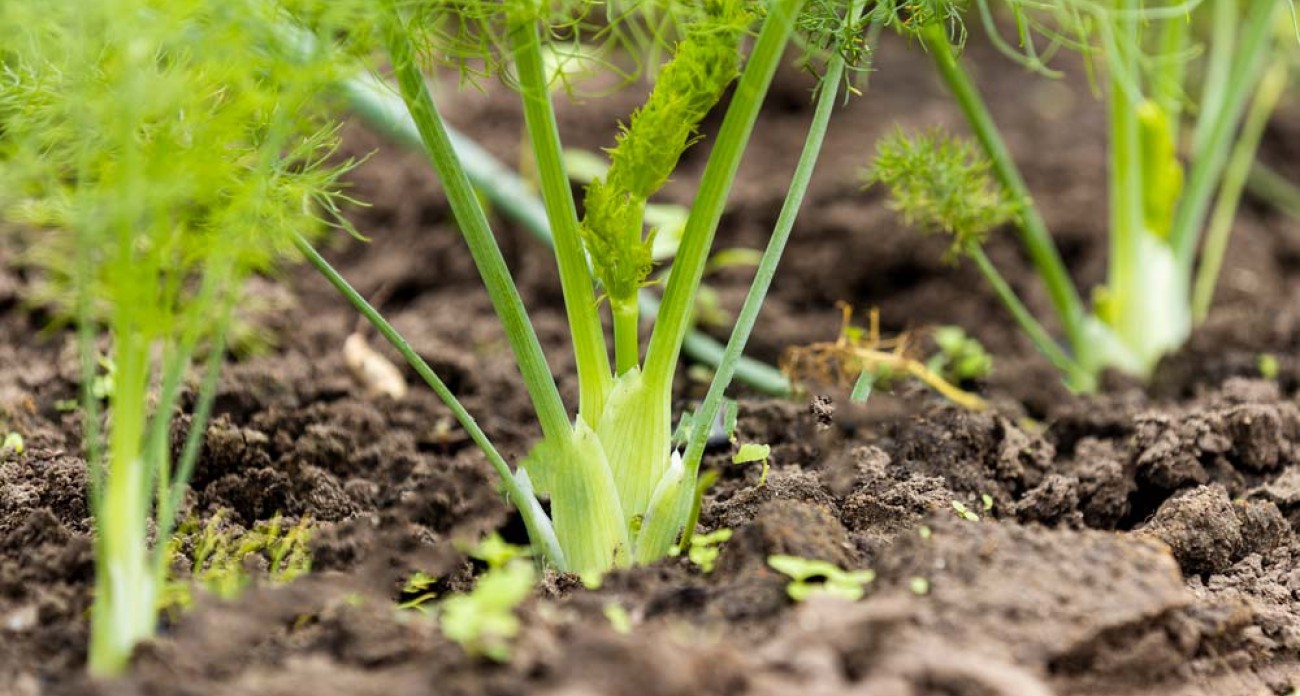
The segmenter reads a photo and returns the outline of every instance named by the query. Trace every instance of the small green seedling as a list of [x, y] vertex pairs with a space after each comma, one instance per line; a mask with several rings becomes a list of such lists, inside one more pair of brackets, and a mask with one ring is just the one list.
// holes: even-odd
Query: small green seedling
[[981, 494], [981, 501], [985, 512], [992, 512], [995, 502], [992, 496], [988, 494]]
[[448, 597], [439, 604], [439, 621], [443, 635], [459, 644], [468, 654], [484, 656], [499, 663], [509, 660], [511, 639], [517, 635], [521, 624], [514, 611], [531, 593], [536, 578], [532, 563], [522, 560], [513, 560], [501, 567], [489, 569], [470, 593]]
[[259, 523], [247, 531], [221, 531], [227, 517], [225, 510], [217, 512], [204, 526], [192, 518], [181, 523], [168, 545], [168, 556], [174, 560], [189, 548], [190, 577], [170, 580], [163, 591], [160, 608], [168, 611], [185, 610], [193, 606], [193, 587], [224, 600], [236, 599], [255, 580], [249, 569], [249, 557], [260, 557], [266, 564], [266, 579], [272, 584], [286, 584], [310, 572], [310, 521], [305, 517], [292, 527], [285, 527], [279, 514], [267, 522]]
[[417, 571], [409, 577], [402, 589], [402, 597], [410, 597], [397, 605], [400, 609], [417, 611], [423, 614], [429, 614], [431, 610], [430, 603], [438, 597], [439, 593], [433, 589], [438, 581], [437, 577], [429, 575], [421, 571]]
[[958, 384], [986, 377], [992, 372], [993, 366], [992, 358], [979, 341], [967, 335], [963, 328], [955, 326], [944, 326], [934, 330], [933, 337], [938, 350], [927, 362], [927, 367], [951, 383]]
[[[687, 553], [687, 558], [705, 574], [709, 574], [715, 569], [717, 560], [720, 554], [721, 545], [731, 539], [734, 533], [728, 528], [722, 528], [709, 533], [692, 535], [688, 541], [689, 549]], [[680, 546], [675, 546], [670, 550], [671, 555], [676, 556], [680, 554], [681, 550]]]
[[0, 443], [0, 452], [10, 451], [19, 455], [23, 454], [25, 450], [25, 442], [23, 436], [17, 432], [10, 432], [5, 435], [2, 445]]
[[979, 522], [980, 518], [978, 514], [971, 510], [963, 503], [954, 499], [951, 504], [953, 509], [957, 515], [969, 522]]
[[483, 562], [488, 566], [489, 570], [498, 570], [518, 559], [530, 559], [532, 554], [530, 548], [507, 543], [498, 533], [494, 532], [485, 537], [477, 546], [467, 552], [470, 557]]
[[631, 633], [632, 629], [632, 621], [626, 609], [619, 604], [611, 602], [604, 605], [603, 612], [614, 631], [620, 634], [626, 635]]
[[796, 601], [802, 602], [814, 595], [825, 595], [855, 601], [861, 599], [865, 593], [865, 586], [874, 581], [876, 572], [868, 569], [851, 571], [846, 571], [827, 561], [815, 560], [786, 555], [773, 555], [768, 557], [768, 565], [793, 579], [787, 586], [787, 594]]
[[1273, 380], [1278, 378], [1280, 371], [1280, 364], [1277, 356], [1271, 353], [1264, 353], [1259, 356], [1257, 360], [1257, 368], [1260, 374], [1264, 379]]
[[926, 577], [917, 576], [910, 579], [908, 585], [909, 590], [914, 594], [920, 596], [926, 595], [930, 592], [931, 586], [930, 582]]
[[770, 466], [769, 461], [771, 450], [771, 446], [767, 444], [747, 443], [741, 445], [732, 458], [734, 464], [745, 464], [755, 462], [761, 462], [762, 467], [758, 484], [760, 486], [765, 485]]

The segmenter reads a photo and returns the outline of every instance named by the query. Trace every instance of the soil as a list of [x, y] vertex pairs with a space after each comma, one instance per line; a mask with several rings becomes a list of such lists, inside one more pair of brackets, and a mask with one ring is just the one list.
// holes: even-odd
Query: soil
[[[440, 593], [466, 590], [481, 569], [462, 549], [491, 530], [522, 543], [522, 525], [494, 491], [492, 471], [434, 396], [415, 384], [402, 400], [370, 397], [345, 366], [341, 345], [358, 323], [344, 302], [307, 268], [255, 284], [249, 321], [274, 345], [226, 366], [186, 514], [242, 530], [275, 517], [312, 520], [312, 572], [288, 585], [261, 580], [233, 601], [201, 595], [193, 609], [166, 617], [159, 638], [139, 647], [127, 677], [98, 683], [83, 676], [94, 567], [77, 414], [58, 407], [78, 390], [70, 337], [24, 301], [35, 279], [4, 246], [0, 270], [0, 430], [23, 433], [27, 452], [0, 455], [0, 694], [639, 694], [832, 694], [989, 696], [1291, 693], [1300, 683], [1300, 411], [1295, 398], [1300, 382], [1300, 224], [1249, 201], [1234, 233], [1215, 310], [1184, 351], [1166, 360], [1149, 390], [1116, 378], [1098, 397], [1072, 397], [1017, 331], [973, 269], [943, 263], [944, 240], [922, 238], [899, 224], [878, 191], [861, 192], [856, 176], [877, 138], [895, 127], [961, 126], [927, 62], [895, 41], [880, 49], [869, 91], [838, 114], [806, 206], [749, 352], [773, 362], [787, 346], [833, 339], [841, 321], [836, 301], [878, 308], [888, 332], [960, 323], [997, 357], [994, 375], [973, 386], [995, 404], [988, 413], [968, 413], [906, 383], [856, 406], [834, 385], [811, 384], [809, 398], [783, 402], [741, 393], [739, 437], [773, 445], [771, 474], [732, 465], [726, 451], [710, 455], [722, 478], [706, 497], [701, 525], [734, 530], [711, 574], [680, 558], [610, 574], [596, 590], [569, 576], [549, 575], [520, 610], [522, 629], [505, 664], [467, 655], [421, 613], [396, 609], [404, 583], [416, 570], [437, 577]], [[354, 125], [345, 132], [349, 154], [375, 153], [352, 175], [355, 196], [373, 205], [351, 213], [370, 243], [340, 238], [329, 256], [371, 297], [464, 401], [510, 461], [522, 457], [538, 432], [503, 337], [426, 164]], [[1065, 82], [1032, 77], [976, 41], [970, 49], [978, 77], [1081, 288], [1102, 280], [1105, 254], [1104, 114], [1077, 68]], [[773, 223], [811, 111], [808, 78], [791, 68], [780, 74], [718, 237], [722, 246], [760, 246]], [[550, 255], [504, 219], [499, 234], [556, 373], [572, 374], [559, 288]], [[793, 601], [765, 558], [778, 552], [876, 571], [864, 599]], [[511, 96], [493, 89], [446, 99], [449, 118], [507, 161], [517, 162], [521, 125]], [[602, 147], [639, 98], [630, 91], [561, 106], [562, 134], [570, 147]], [[1006, 230], [987, 249], [1031, 307], [1047, 317], [1045, 295]], [[1298, 179], [1299, 114], [1292, 103], [1269, 132], [1265, 156]], [[708, 150], [692, 149], [664, 199], [687, 203]], [[734, 309], [748, 277], [732, 270], [709, 279]], [[702, 385], [683, 376], [678, 393], [684, 406], [701, 395]], [[605, 615], [611, 605], [625, 610], [632, 630], [620, 633]], [[1277, 378], [1260, 378], [1259, 356], [1278, 358]], [[567, 377], [560, 386], [572, 404], [576, 384]]]

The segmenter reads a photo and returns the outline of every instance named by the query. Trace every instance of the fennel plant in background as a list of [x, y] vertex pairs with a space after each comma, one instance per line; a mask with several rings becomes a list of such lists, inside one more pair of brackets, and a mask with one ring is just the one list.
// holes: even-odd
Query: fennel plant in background
[[[1149, 377], [1159, 358], [1180, 346], [1207, 310], [1233, 217], [1264, 124], [1275, 106], [1282, 82], [1273, 58], [1288, 0], [1205, 0], [1201, 2], [1121, 0], [1067, 0], [1049, 5], [1009, 0], [1023, 49], [1017, 56], [1031, 67], [1046, 70], [1044, 58], [1034, 47], [1035, 32], [1052, 37], [1054, 45], [1076, 45], [1101, 66], [1101, 88], [1108, 103], [1110, 230], [1109, 272], [1105, 284], [1093, 291], [1091, 311], [1087, 310], [984, 101], [958, 55], [962, 35], [953, 36], [954, 18], [962, 3], [949, 3], [949, 10], [897, 23], [899, 30], [918, 38], [960, 107], [982, 151], [978, 152], [941, 134], [897, 135], [884, 140], [868, 181], [888, 184], [904, 217], [924, 228], [954, 235], [954, 252], [970, 257], [1027, 334], [1076, 391], [1092, 391], [1102, 370], [1112, 367], [1139, 377]], [[1066, 343], [1063, 349], [1018, 298], [981, 249], [984, 235], [1004, 220], [1012, 220], [1037, 273], [1046, 286]], [[1206, 66], [1199, 87], [1187, 65], [1197, 54], [1197, 43], [1206, 44]], [[1203, 16], [1211, 30], [1202, 42], [1192, 35], [1193, 21]], [[976, 3], [990, 26], [988, 1]], [[1204, 252], [1198, 276], [1196, 261], [1198, 249]]]
[[[282, 18], [280, 12], [257, 0], [115, 0], [95, 2], [17, 0], [0, 5], [0, 58], [4, 64], [4, 88], [0, 95], [0, 205], [7, 223], [42, 228], [33, 252], [59, 287], [76, 322], [82, 370], [82, 404], [91, 511], [95, 525], [96, 578], [88, 666], [98, 676], [122, 672], [135, 643], [154, 634], [165, 584], [167, 543], [148, 544], [170, 536], [202, 438], [226, 344], [233, 302], [247, 275], [270, 267], [299, 234], [313, 235], [323, 226], [316, 210], [334, 210], [340, 166], [323, 163], [333, 150], [334, 132], [313, 107], [318, 91], [334, 77], [329, 64], [277, 51], [266, 29]], [[173, 461], [171, 430], [195, 366], [201, 366], [187, 438]], [[108, 393], [97, 393], [100, 360], [114, 368]], [[107, 332], [107, 356], [100, 357], [100, 330]]]
[[[676, 4], [683, 31], [645, 104], [631, 116], [616, 140], [608, 172], [587, 189], [584, 216], [579, 219], [560, 145], [542, 47], [559, 23], [569, 28], [589, 3], [542, 9], [537, 3], [515, 0], [504, 3], [457, 3], [455, 12], [408, 11], [398, 3], [389, 3], [386, 45], [400, 91], [501, 319], [538, 416], [543, 439], [514, 471], [449, 390], [379, 314], [305, 242], [300, 245], [308, 257], [403, 355], [450, 407], [499, 474], [508, 497], [518, 506], [533, 541], [548, 562], [563, 570], [594, 572], [664, 557], [688, 526], [707, 429], [694, 428], [684, 454], [672, 450], [671, 387], [714, 234], [767, 89], [799, 19], [802, 2], [726, 0]], [[420, 52], [441, 56], [466, 46], [490, 47], [482, 62], [507, 71], [522, 100], [531, 155], [557, 258], [579, 378], [577, 417], [569, 417], [466, 171], [419, 67]], [[684, 149], [697, 140], [696, 124], [739, 77], [693, 203], [643, 357], [637, 296], [650, 273], [653, 238], [644, 233], [643, 219], [648, 198], [668, 179]], [[828, 59], [809, 136], [784, 209], [706, 398], [696, 415], [697, 422], [711, 422], [718, 412], [800, 205], [843, 79], [846, 51], [836, 51]], [[836, 26], [847, 45], [859, 43], [866, 2], [855, 2], [830, 16], [820, 26]], [[612, 365], [599, 312], [608, 306], [615, 324]], [[759, 28], [746, 57], [743, 48], [754, 25]], [[549, 512], [537, 496], [549, 497]]]

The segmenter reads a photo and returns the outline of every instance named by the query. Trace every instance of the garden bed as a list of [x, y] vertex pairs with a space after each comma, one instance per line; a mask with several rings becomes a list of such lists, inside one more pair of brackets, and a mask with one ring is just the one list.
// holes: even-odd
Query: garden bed
[[[284, 586], [257, 586], [231, 602], [202, 599], [138, 651], [128, 677], [96, 683], [83, 675], [94, 568], [78, 416], [57, 406], [77, 393], [78, 368], [70, 337], [21, 305], [31, 278], [12, 267], [0, 267], [0, 418], [25, 436], [26, 453], [0, 458], [0, 686], [17, 694], [526, 694], [1241, 694], [1288, 694], [1300, 684], [1300, 461], [1300, 360], [1300, 223], [1247, 204], [1233, 238], [1214, 314], [1183, 352], [1164, 362], [1149, 392], [1115, 378], [1098, 397], [1070, 397], [971, 268], [943, 264], [944, 239], [925, 239], [900, 225], [878, 191], [861, 193], [856, 172], [869, 161], [874, 141], [894, 128], [961, 124], [928, 62], [895, 41], [882, 48], [869, 91], [836, 116], [802, 216], [751, 344], [750, 355], [774, 362], [787, 346], [834, 339], [841, 319], [836, 300], [879, 309], [888, 330], [958, 323], [985, 343], [997, 364], [981, 387], [994, 409], [971, 414], [909, 385], [858, 406], [837, 386], [809, 385], [833, 401], [741, 399], [741, 439], [772, 444], [772, 471], [760, 486], [758, 466], [736, 467], [722, 451], [710, 456], [724, 473], [703, 506], [702, 526], [735, 530], [711, 575], [681, 558], [608, 575], [597, 590], [570, 576], [549, 576], [521, 611], [524, 626], [505, 665], [466, 655], [419, 612], [397, 610], [403, 584], [416, 570], [437, 577], [440, 593], [470, 588], [475, 568], [460, 548], [491, 530], [524, 544], [523, 525], [494, 491], [492, 470], [438, 400], [419, 385], [401, 402], [368, 398], [343, 363], [342, 343], [358, 327], [355, 312], [308, 268], [294, 269], [282, 283], [258, 282], [256, 322], [276, 338], [271, 350], [228, 366], [187, 501], [203, 520], [225, 508], [229, 523], [247, 529], [276, 515], [312, 520], [312, 573]], [[342, 238], [330, 255], [344, 274], [378, 305], [464, 401], [509, 460], [518, 460], [538, 434], [498, 323], [425, 163], [354, 126], [345, 133], [349, 153], [376, 153], [352, 174], [354, 193], [374, 206], [350, 213], [370, 244]], [[1100, 281], [1106, 259], [1104, 111], [1080, 80], [1053, 82], [1031, 77], [984, 45], [971, 45], [977, 75], [1081, 288]], [[721, 245], [760, 246], [775, 219], [811, 113], [810, 80], [791, 69], [779, 75], [719, 234]], [[502, 242], [556, 374], [573, 374], [553, 257], [526, 235], [505, 224]], [[766, 557], [780, 552], [877, 572], [862, 601], [793, 603]], [[517, 162], [521, 128], [514, 96], [489, 92], [445, 100], [449, 119], [508, 162]], [[559, 110], [566, 145], [597, 150], [639, 97], [629, 92]], [[1006, 230], [989, 242], [988, 252], [1034, 309], [1046, 308], [1044, 295]], [[1264, 155], [1296, 179], [1300, 113], [1291, 105], [1265, 140]], [[664, 198], [689, 202], [707, 149], [690, 150]], [[712, 279], [728, 306], [738, 307], [747, 276], [732, 270]], [[681, 406], [701, 397], [705, 386], [680, 375]], [[1263, 353], [1279, 360], [1275, 379], [1259, 377]], [[614, 630], [609, 606], [626, 611], [631, 631]], [[977, 513], [977, 522], [956, 513], [953, 500]], [[560, 381], [571, 403], [577, 383]]]

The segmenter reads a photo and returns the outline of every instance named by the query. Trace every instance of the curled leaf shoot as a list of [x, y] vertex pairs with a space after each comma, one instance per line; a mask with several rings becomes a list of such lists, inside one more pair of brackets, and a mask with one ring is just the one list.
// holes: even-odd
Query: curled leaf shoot
[[904, 375], [912, 377], [959, 406], [974, 411], [984, 411], [989, 405], [978, 395], [962, 390], [928, 367], [924, 361], [911, 356], [914, 341], [906, 334], [892, 338], [883, 338], [880, 332], [878, 310], [871, 310], [869, 329], [864, 330], [852, 325], [852, 307], [842, 303], [842, 323], [839, 337], [834, 342], [818, 342], [788, 349], [782, 359], [782, 369], [795, 381], [811, 379], [847, 386], [855, 384], [863, 374], [875, 375], [873, 383], [883, 376]]
[[616, 363], [619, 375], [639, 364], [637, 291], [644, 285], [654, 263], [655, 236], [643, 233], [648, 198], [665, 185], [684, 151], [696, 141], [699, 123], [719, 100], [727, 86], [739, 75], [740, 41], [754, 18], [743, 0], [709, 0], [700, 19], [687, 27], [685, 37], [676, 47], [673, 57], [662, 69], [645, 104], [636, 110], [617, 138], [615, 146], [609, 150], [610, 167], [587, 186], [581, 234], [596, 276], [604, 289], [614, 314]]

